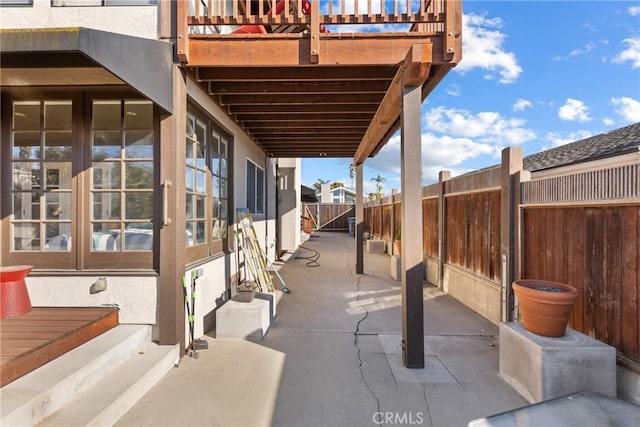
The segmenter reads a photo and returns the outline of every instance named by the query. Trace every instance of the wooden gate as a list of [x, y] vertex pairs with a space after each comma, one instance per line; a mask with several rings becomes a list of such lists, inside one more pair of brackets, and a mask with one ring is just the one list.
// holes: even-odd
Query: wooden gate
[[303, 209], [303, 217], [310, 219], [313, 225], [313, 231], [349, 231], [348, 218], [355, 216], [355, 205], [346, 203], [322, 204], [324, 203], [305, 203]]

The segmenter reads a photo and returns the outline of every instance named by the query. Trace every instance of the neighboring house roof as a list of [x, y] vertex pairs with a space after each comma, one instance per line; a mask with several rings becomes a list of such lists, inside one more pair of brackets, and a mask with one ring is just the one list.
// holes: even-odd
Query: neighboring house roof
[[532, 172], [552, 168], [610, 157], [628, 153], [640, 151], [640, 123], [636, 123], [622, 128], [564, 145], [528, 156], [523, 159], [524, 169]]
[[301, 201], [307, 203], [317, 203], [318, 199], [313, 189], [303, 185], [301, 185]]

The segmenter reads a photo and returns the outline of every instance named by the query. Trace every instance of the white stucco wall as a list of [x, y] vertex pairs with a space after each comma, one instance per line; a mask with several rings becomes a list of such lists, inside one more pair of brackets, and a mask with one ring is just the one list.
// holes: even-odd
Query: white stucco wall
[[48, 28], [73, 27], [83, 27], [145, 38], [158, 39], [158, 5], [115, 7], [108, 6], [62, 7], [51, 7], [51, 0], [34, 0], [32, 7], [1, 7], [0, 12], [0, 28], [5, 29]]
[[300, 159], [288, 158], [278, 159], [278, 213], [280, 217], [279, 222], [280, 249], [292, 252], [296, 250], [300, 244], [300, 232], [301, 210], [300, 192], [301, 178], [301, 163]]
[[27, 276], [26, 282], [32, 306], [63, 307], [94, 307], [104, 305], [116, 305], [120, 308], [118, 321], [122, 324], [155, 324], [157, 320], [158, 277], [154, 276], [139, 276], [135, 277], [119, 276], [106, 276], [107, 287], [105, 291], [90, 295], [90, 287], [100, 276], [95, 276], [57, 276], [41, 277]]

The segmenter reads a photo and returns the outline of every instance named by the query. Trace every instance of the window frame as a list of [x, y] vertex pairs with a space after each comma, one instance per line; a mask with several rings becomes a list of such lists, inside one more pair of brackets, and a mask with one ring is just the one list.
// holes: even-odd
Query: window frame
[[35, 0], [0, 0], [0, 8], [5, 7], [33, 7], [34, 1]]
[[[246, 186], [245, 190], [246, 202], [246, 206], [252, 215], [258, 216], [265, 215], [265, 173], [265, 169], [249, 158], [247, 158], [246, 167]], [[252, 178], [253, 182], [251, 184], [249, 175], [250, 165], [251, 165], [255, 168], [255, 172]], [[253, 188], [252, 190], [253, 196], [250, 195], [250, 183]], [[261, 183], [258, 182], [261, 174]], [[260, 209], [257, 208], [260, 204]]]
[[[89, 241], [91, 234], [91, 145], [90, 134], [92, 101], [102, 99], [147, 100], [138, 94], [126, 89], [114, 89], [107, 92], [96, 90], [91, 91], [81, 90], [62, 91], [51, 88], [43, 88], [35, 93], [22, 89], [4, 89], [0, 91], [1, 119], [2, 127], [1, 132], [2, 140], [10, 142], [1, 145], [1, 191], [3, 199], [7, 198], [8, 203], [2, 203], [0, 235], [0, 242], [3, 264], [22, 264], [33, 265], [37, 269], [51, 269], [67, 271], [96, 270], [124, 270], [133, 269], [145, 271], [154, 269], [153, 258], [159, 247], [159, 236], [161, 217], [159, 190], [159, 169], [160, 109], [153, 104], [153, 162], [154, 166], [153, 179], [154, 205], [152, 221], [154, 234], [152, 251], [119, 251], [91, 252]], [[6, 167], [12, 163], [12, 143], [11, 139], [13, 103], [24, 101], [53, 101], [57, 100], [72, 100], [71, 207], [71, 232], [73, 236], [71, 251], [11, 251], [11, 225], [13, 205], [10, 196], [12, 192], [12, 166]]]
[[[189, 98], [187, 104], [187, 116], [194, 115], [197, 119], [206, 122], [205, 136], [206, 134], [205, 162], [208, 173], [206, 179], [205, 218], [205, 242], [199, 245], [185, 246], [185, 257], [187, 266], [198, 264], [209, 259], [218, 257], [229, 251], [229, 226], [233, 224], [231, 215], [233, 204], [233, 151], [234, 141], [233, 134], [225, 128], [207, 112], [194, 101]], [[226, 146], [226, 189], [227, 193], [226, 202], [226, 213], [225, 222], [226, 231], [221, 239], [213, 239], [213, 193], [211, 160], [210, 151], [211, 153], [212, 136], [214, 132], [219, 139], [218, 146], [223, 139]], [[185, 128], [185, 143], [188, 136]], [[185, 216], [185, 228], [187, 220]]]

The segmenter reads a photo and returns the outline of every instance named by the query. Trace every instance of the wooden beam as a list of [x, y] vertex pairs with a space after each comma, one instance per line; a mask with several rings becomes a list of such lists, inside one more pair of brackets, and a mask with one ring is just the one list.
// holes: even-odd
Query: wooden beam
[[[309, 41], [302, 38], [260, 38], [252, 37], [251, 39], [239, 38], [224, 38], [212, 40], [208, 39], [190, 38], [188, 67], [285, 67], [305, 65], [315, 65], [310, 62]], [[425, 39], [413, 37], [373, 38], [352, 38], [328, 39], [323, 36], [320, 40], [320, 48], [322, 54], [317, 65], [346, 66], [387, 66], [401, 63], [405, 58], [404, 54], [416, 43], [425, 43]]]
[[313, 66], [301, 67], [233, 67], [198, 67], [195, 74], [198, 81], [235, 82], [284, 82], [288, 81], [295, 82], [305, 82], [310, 81], [315, 82], [339, 80], [344, 81], [352, 81], [381, 80], [390, 81], [396, 73], [396, 65], [386, 66], [329, 66], [317, 67]]
[[346, 94], [379, 93], [384, 94], [387, 90], [389, 85], [389, 81], [382, 80], [364, 81], [357, 82], [353, 81], [293, 82], [280, 81], [272, 82], [224, 82], [226, 83], [213, 82], [209, 84], [209, 94], [263, 94], [267, 93], [288, 94], [297, 94], [301, 93], [310, 94], [320, 93], [321, 94]]
[[378, 147], [380, 142], [397, 120], [400, 115], [400, 108], [402, 96], [402, 88], [405, 84], [405, 77], [407, 86], [415, 86], [419, 85], [427, 79], [430, 65], [430, 60], [432, 57], [432, 44], [416, 44], [410, 48], [397, 72], [393, 82], [381, 103], [354, 158], [356, 164], [361, 164]]
[[383, 94], [368, 93], [355, 96], [352, 94], [334, 94], [330, 95], [314, 94], [279, 94], [247, 95], [232, 95], [228, 94], [220, 96], [220, 105], [256, 105], [260, 104], [277, 105], [286, 105], [295, 104], [299, 105], [320, 104], [378, 104], [383, 98]]
[[229, 107], [230, 113], [235, 114], [251, 113], [272, 114], [280, 115], [284, 118], [290, 115], [296, 114], [317, 113], [321, 112], [344, 113], [375, 113], [379, 103], [357, 104], [352, 104], [340, 103], [338, 104], [317, 104], [305, 105], [303, 104], [275, 105], [270, 104], [258, 105], [247, 104], [243, 105], [233, 105]]
[[176, 42], [176, 51], [179, 62], [188, 63], [190, 59], [189, 51], [190, 43], [188, 36], [188, 27], [187, 22], [188, 10], [188, 2], [183, 1], [181, 2], [176, 2], [176, 23], [177, 27]]
[[445, 0], [445, 16], [444, 29], [445, 36], [443, 54], [443, 61], [447, 61], [458, 64], [462, 57], [462, 9], [461, 0]]
[[337, 113], [320, 112], [322, 113], [308, 114], [301, 113], [299, 114], [290, 114], [283, 118], [281, 114], [236, 114], [236, 119], [241, 122], [247, 121], [248, 122], [254, 121], [267, 122], [277, 122], [285, 120], [290, 123], [297, 121], [307, 121], [311, 120], [316, 121], [328, 121], [341, 119], [350, 120], [370, 120], [374, 117], [374, 112], [368, 113], [351, 113], [347, 112]]
[[317, 128], [322, 129], [330, 129], [339, 128], [343, 129], [352, 128], [359, 128], [366, 129], [370, 121], [366, 120], [336, 120], [334, 121], [301, 121], [289, 122], [285, 121], [277, 122], [244, 122], [245, 127], [252, 129], [304, 129], [304, 130]]

